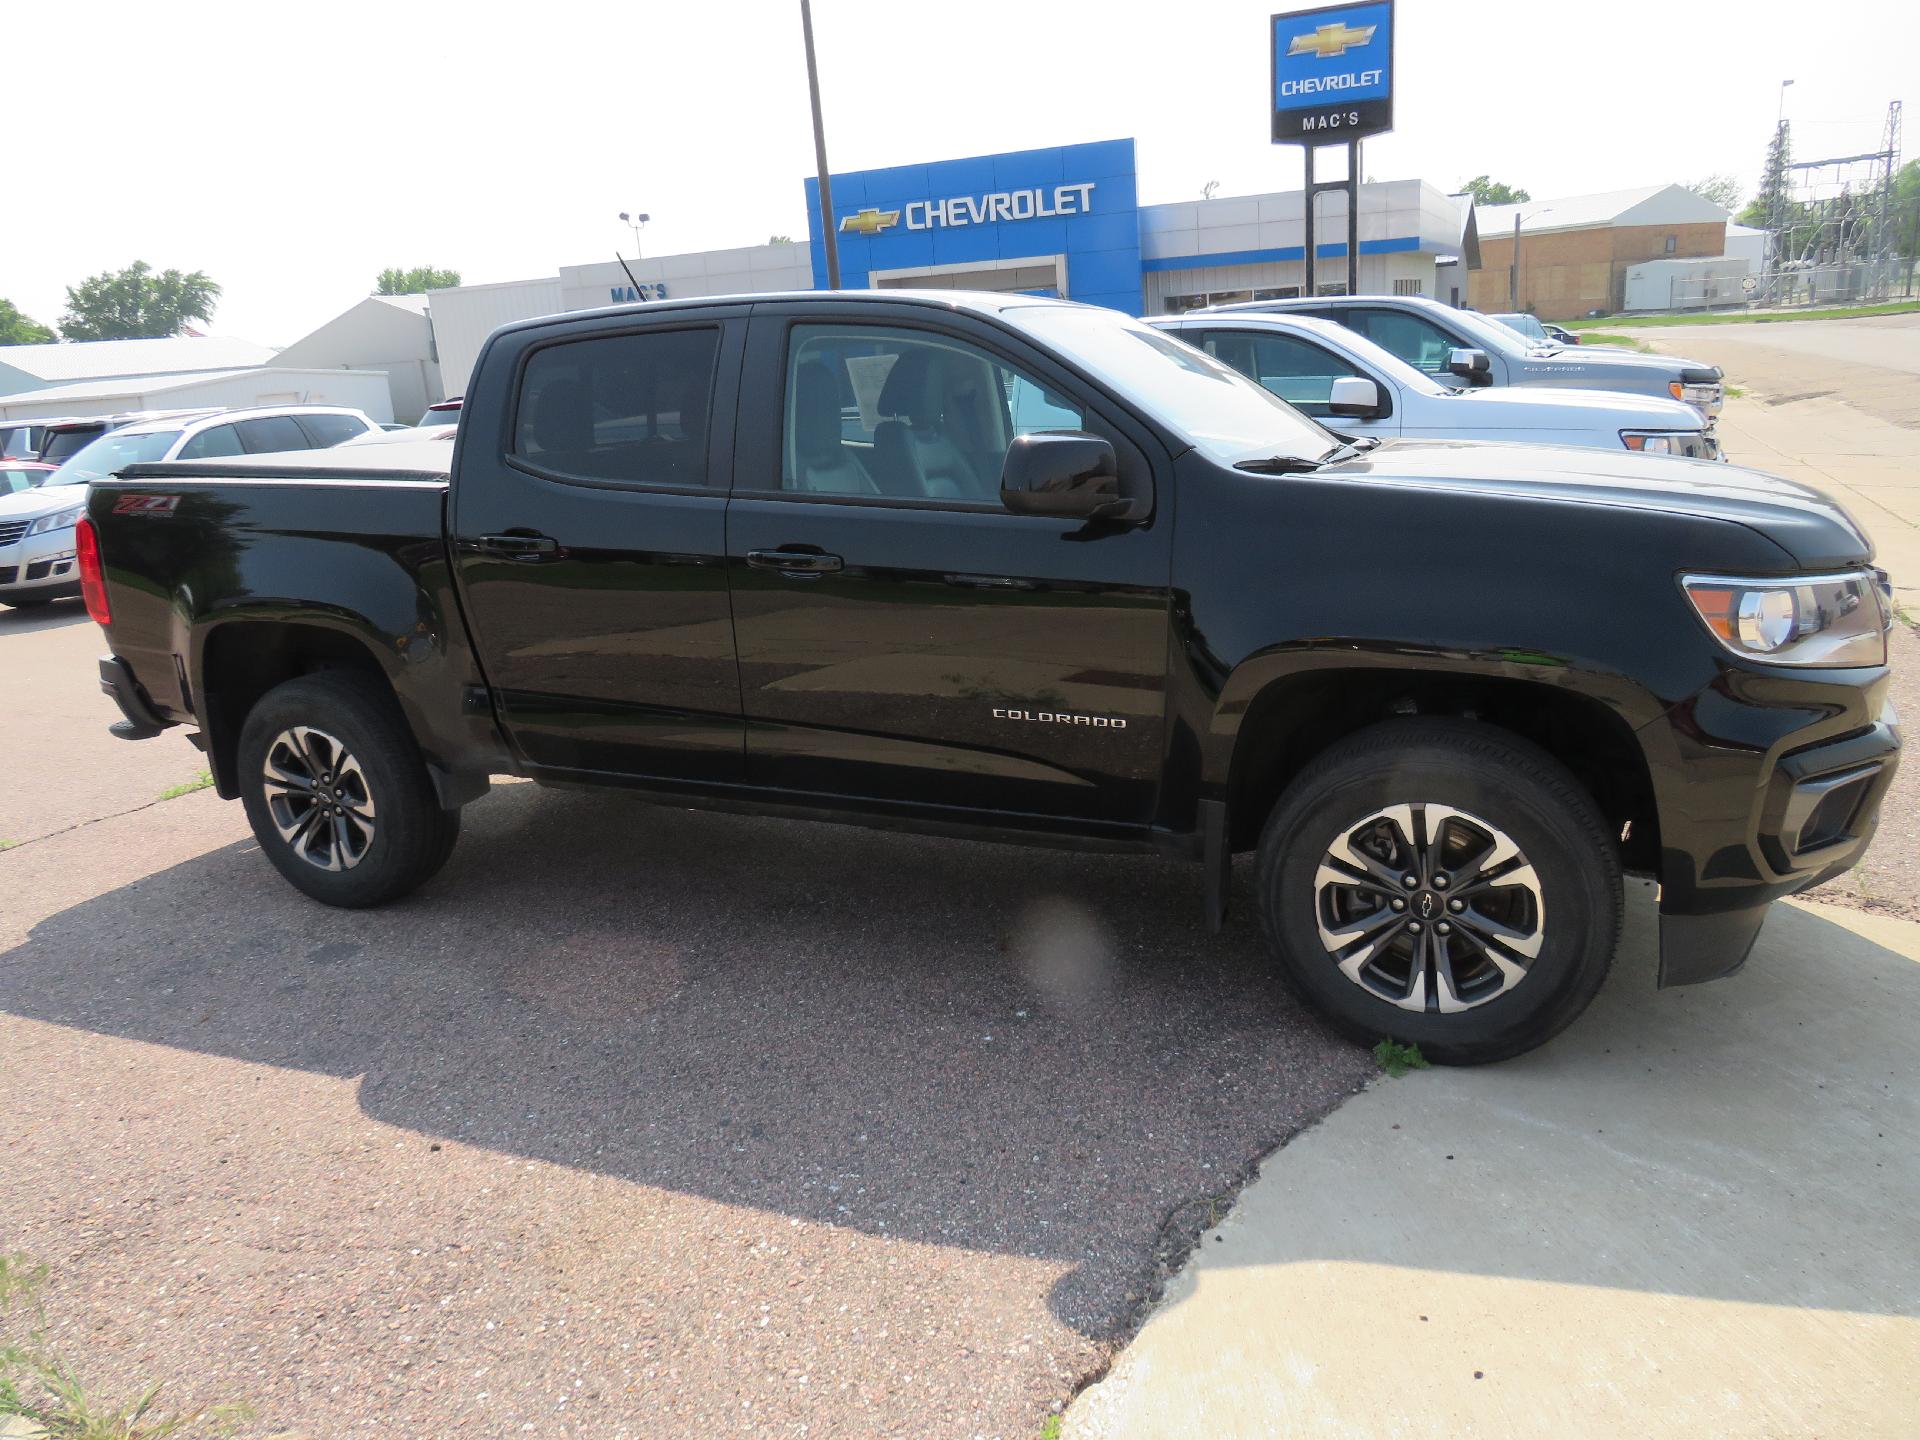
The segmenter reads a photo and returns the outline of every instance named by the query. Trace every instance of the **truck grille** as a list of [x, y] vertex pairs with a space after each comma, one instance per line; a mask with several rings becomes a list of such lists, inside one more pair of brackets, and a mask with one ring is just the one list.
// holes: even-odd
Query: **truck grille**
[[31, 522], [27, 520], [0, 522], [0, 547], [12, 545], [22, 538]]

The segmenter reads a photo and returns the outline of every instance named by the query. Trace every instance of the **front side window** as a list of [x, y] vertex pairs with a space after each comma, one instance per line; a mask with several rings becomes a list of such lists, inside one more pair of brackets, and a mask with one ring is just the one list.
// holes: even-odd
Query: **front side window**
[[1331, 415], [1331, 391], [1335, 378], [1365, 376], [1355, 365], [1315, 344], [1290, 335], [1245, 331], [1215, 331], [1204, 334], [1203, 349], [1309, 416], [1323, 417]]
[[1084, 429], [1085, 413], [1076, 402], [984, 351], [959, 340], [886, 327], [798, 325], [790, 334], [783, 431], [781, 489], [798, 493], [886, 497], [998, 505], [1003, 457], [1015, 436], [1039, 431]]
[[707, 484], [708, 417], [719, 339], [716, 327], [594, 336], [545, 346], [531, 354], [523, 370], [515, 417], [512, 458], [524, 466], [559, 478], [613, 483], [695, 486]]
[[181, 449], [177, 458], [181, 460], [199, 460], [242, 455], [244, 450], [235, 427], [229, 424], [212, 427], [192, 437]]
[[1350, 311], [1350, 321], [1360, 332], [1392, 354], [1430, 375], [1448, 373], [1449, 357], [1456, 344], [1453, 338], [1423, 317], [1402, 311], [1376, 310]]

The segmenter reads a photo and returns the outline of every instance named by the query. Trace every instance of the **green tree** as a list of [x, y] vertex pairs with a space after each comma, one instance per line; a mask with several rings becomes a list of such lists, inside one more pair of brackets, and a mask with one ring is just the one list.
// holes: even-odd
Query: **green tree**
[[1759, 187], [1754, 199], [1737, 217], [1738, 223], [1759, 228], [1770, 229], [1785, 218], [1788, 206], [1789, 168], [1791, 161], [1790, 126], [1782, 120], [1769, 144]]
[[1740, 205], [1741, 188], [1738, 180], [1732, 175], [1716, 173], [1707, 176], [1685, 188], [1725, 210], [1732, 212]]
[[202, 271], [183, 273], [175, 269], [156, 273], [143, 261], [137, 261], [123, 271], [101, 273], [67, 290], [68, 310], [59, 323], [64, 338], [76, 341], [163, 337], [177, 334], [191, 321], [209, 319], [223, 289]]
[[0, 299], [0, 346], [49, 343], [57, 338], [54, 331], [23, 314], [11, 301]]
[[1920, 159], [1907, 162], [1895, 176], [1893, 225], [1896, 253], [1910, 261], [1920, 256]]
[[1492, 181], [1489, 176], [1483, 174], [1462, 184], [1462, 190], [1471, 195], [1477, 205], [1490, 206], [1525, 203], [1533, 198], [1527, 190]]
[[422, 266], [409, 269], [389, 268], [382, 270], [378, 276], [376, 294], [386, 296], [418, 294], [432, 290], [457, 288], [461, 283], [461, 273], [455, 270]]

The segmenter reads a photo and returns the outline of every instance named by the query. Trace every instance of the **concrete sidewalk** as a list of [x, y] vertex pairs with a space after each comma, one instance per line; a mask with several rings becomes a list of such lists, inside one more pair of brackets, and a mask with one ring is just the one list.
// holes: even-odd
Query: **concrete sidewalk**
[[1164, 1303], [1108, 1375], [1070, 1408], [1064, 1433], [1073, 1440], [1266, 1437], [1647, 1436], [1912, 1436], [1920, 1398], [1920, 1099], [1913, 1048], [1920, 1031], [1920, 925], [1830, 907], [1779, 905], [1745, 971], [1709, 987], [1655, 992], [1652, 897], [1643, 887], [1630, 894], [1629, 931], [1614, 977], [1585, 1019], [1541, 1052], [1500, 1066], [1385, 1079], [1276, 1154], [1171, 1285]]

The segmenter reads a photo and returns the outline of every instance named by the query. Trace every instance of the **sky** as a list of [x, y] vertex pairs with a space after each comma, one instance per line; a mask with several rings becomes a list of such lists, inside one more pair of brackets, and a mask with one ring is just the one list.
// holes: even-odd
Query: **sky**
[[[209, 273], [226, 292], [207, 330], [284, 346], [350, 306], [388, 265], [455, 268], [468, 284], [532, 278], [633, 250], [620, 210], [651, 213], [641, 244], [649, 256], [765, 242], [771, 234], [805, 236], [803, 179], [814, 167], [797, 0], [727, 0], [433, 4], [347, 0], [311, 7], [204, 0], [183, 7], [105, 0], [78, 6], [21, 0], [8, 9], [4, 172], [38, 177], [9, 191], [46, 199], [0, 228], [0, 294], [43, 323], [57, 323], [69, 284], [134, 261]], [[1398, 0], [1396, 131], [1365, 143], [1363, 173], [1378, 180], [1422, 178], [1449, 190], [1483, 172], [1547, 198], [1731, 173], [1751, 192], [1784, 93], [1798, 159], [1877, 150], [1888, 100], [1903, 96], [1920, 43], [1917, 0], [1858, 0], [1842, 9], [1754, 0], [1694, 6], [1646, 0]], [[1268, 142], [1268, 17], [1280, 4], [1243, 0], [813, 0], [830, 165], [837, 171], [1134, 136], [1142, 204], [1196, 198], [1210, 180], [1224, 196], [1297, 188], [1301, 153]], [[1906, 149], [1920, 155], [1920, 119]]]

